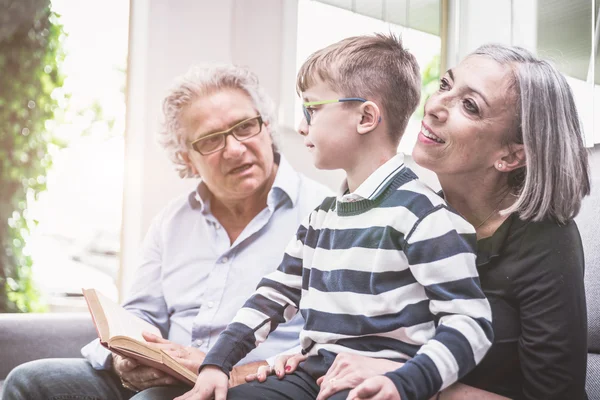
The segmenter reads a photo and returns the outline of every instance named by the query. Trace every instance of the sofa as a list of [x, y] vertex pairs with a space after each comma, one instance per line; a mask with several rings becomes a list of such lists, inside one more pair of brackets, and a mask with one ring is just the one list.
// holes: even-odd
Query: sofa
[[592, 182], [592, 195], [584, 199], [581, 211], [576, 219], [582, 238], [584, 247], [586, 267], [585, 274], [585, 281], [587, 302], [588, 324], [588, 356], [586, 388], [589, 400], [600, 400], [600, 172], [600, 156], [597, 145], [595, 156], [591, 158]]
[[51, 314], [0, 314], [0, 395], [2, 391], [2, 382], [14, 367], [28, 361], [42, 358], [69, 357], [81, 357], [80, 349], [87, 343], [98, 336], [88, 313], [53, 313]]
[[[97, 336], [90, 318], [87, 314], [0, 314], [0, 394], [2, 390], [1, 384], [12, 368], [27, 361], [39, 358], [66, 357], [81, 357], [80, 348]], [[585, 278], [588, 314], [588, 362], [586, 388], [590, 400], [600, 400], [600, 174], [595, 174], [592, 185], [592, 195], [584, 200], [581, 212], [576, 219], [583, 240], [586, 262]], [[600, 171], [600, 158], [597, 153], [592, 166], [592, 171]]]

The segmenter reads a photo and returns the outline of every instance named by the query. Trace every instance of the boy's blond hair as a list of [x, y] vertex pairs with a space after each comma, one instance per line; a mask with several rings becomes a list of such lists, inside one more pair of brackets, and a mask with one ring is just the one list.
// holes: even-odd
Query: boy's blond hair
[[350, 37], [315, 52], [305, 61], [298, 73], [296, 85], [299, 93], [304, 92], [320, 80], [345, 97], [360, 97], [373, 101], [382, 108], [382, 116], [386, 122], [392, 138], [398, 145], [410, 117], [420, 102], [421, 80], [418, 64], [414, 56], [403, 47], [401, 38], [391, 33]]

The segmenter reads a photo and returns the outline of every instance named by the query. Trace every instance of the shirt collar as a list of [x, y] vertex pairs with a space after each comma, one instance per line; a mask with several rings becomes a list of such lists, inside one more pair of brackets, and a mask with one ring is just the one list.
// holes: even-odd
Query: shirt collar
[[275, 161], [279, 166], [273, 185], [268, 197], [270, 198], [275, 196], [275, 192], [280, 192], [286, 196], [291, 202], [294, 208], [297, 204], [299, 195], [300, 177], [297, 171], [294, 170], [285, 157], [284, 157], [279, 153], [275, 153]]
[[209, 209], [210, 197], [209, 195], [210, 193], [204, 182], [201, 179], [196, 189], [196, 190], [190, 193], [188, 199], [190, 206], [194, 209], [199, 209], [203, 214], [207, 214]]
[[402, 153], [398, 153], [372, 173], [352, 194], [347, 191], [349, 191], [347, 179], [344, 179], [338, 193], [338, 201], [346, 202], [349, 201], [357, 201], [367, 199], [371, 200], [379, 195], [387, 186], [387, 185], [400, 170], [404, 168], [404, 156]]
[[[280, 153], [275, 153], [274, 161], [279, 167], [271, 190], [269, 191], [267, 203], [270, 208], [275, 207], [286, 195], [295, 208], [298, 200], [299, 192], [300, 178], [298, 174]], [[201, 179], [196, 190], [190, 193], [188, 199], [190, 206], [194, 209], [198, 209], [205, 215], [210, 212], [210, 191], [204, 182]]]

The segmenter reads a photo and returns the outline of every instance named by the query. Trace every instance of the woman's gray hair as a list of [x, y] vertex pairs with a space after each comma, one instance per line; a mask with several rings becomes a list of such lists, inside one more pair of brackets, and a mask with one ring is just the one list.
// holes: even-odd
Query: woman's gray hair
[[278, 151], [276, 129], [276, 119], [274, 102], [260, 85], [257, 76], [246, 68], [232, 65], [199, 65], [191, 68], [183, 75], [176, 79], [175, 83], [169, 91], [163, 102], [163, 115], [164, 119], [159, 134], [159, 142], [167, 152], [170, 159], [174, 163], [179, 174], [182, 178], [195, 176], [192, 170], [186, 163], [180, 155], [189, 151], [188, 138], [181, 124], [182, 115], [185, 111], [195, 100], [224, 89], [239, 89], [247, 93], [265, 123], [269, 123], [269, 131], [272, 139], [274, 151]]
[[513, 140], [524, 145], [526, 166], [512, 172], [509, 178], [509, 184], [518, 197], [514, 205], [502, 212], [506, 213], [518, 212], [522, 219], [537, 221], [548, 218], [563, 224], [577, 215], [580, 209], [582, 198], [590, 193], [588, 154], [583, 142], [583, 133], [571, 89], [565, 78], [556, 68], [546, 61], [537, 58], [530, 52], [522, 48], [492, 44], [479, 47], [472, 55], [480, 55], [489, 57], [502, 65], [508, 65], [513, 71], [515, 80], [514, 84], [517, 100], [517, 136]]

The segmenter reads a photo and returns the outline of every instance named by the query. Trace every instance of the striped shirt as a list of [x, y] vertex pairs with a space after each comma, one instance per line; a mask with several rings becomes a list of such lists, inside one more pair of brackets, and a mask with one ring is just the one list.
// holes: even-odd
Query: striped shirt
[[382, 190], [386, 188], [390, 181], [404, 166], [404, 158], [403, 153], [399, 153], [381, 166], [375, 171], [357, 188], [352, 192], [349, 191], [348, 182], [345, 178], [338, 192], [337, 201], [342, 202], [355, 202], [361, 200], [367, 199], [371, 200], [378, 196]]
[[493, 341], [490, 306], [480, 287], [475, 261], [476, 236], [473, 227], [446, 205], [443, 199], [422, 183], [409, 168], [401, 166], [375, 197], [344, 203], [335, 198], [328, 198], [306, 218], [289, 244], [278, 270], [264, 277], [253, 296], [247, 301], [207, 355], [203, 365], [215, 365], [228, 373], [236, 362], [260, 343], [281, 323], [288, 321], [300, 310], [305, 320], [300, 336], [303, 352], [310, 356], [345, 352], [373, 357], [407, 361], [402, 367], [386, 375], [393, 381], [403, 399], [426, 399], [454, 382], [471, 370], [483, 357]]

